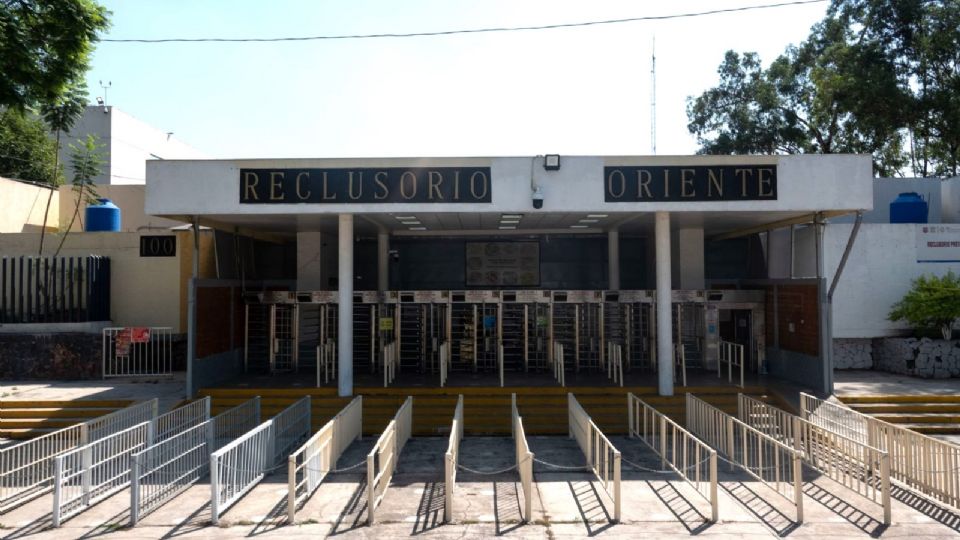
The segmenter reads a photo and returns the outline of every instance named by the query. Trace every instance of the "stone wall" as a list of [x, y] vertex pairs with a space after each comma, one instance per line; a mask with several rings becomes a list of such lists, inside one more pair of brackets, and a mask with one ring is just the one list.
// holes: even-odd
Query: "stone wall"
[[[102, 339], [99, 334], [87, 333], [58, 333], [54, 334], [0, 334], [0, 380], [4, 381], [38, 379], [57, 380], [75, 380], [98, 379], [102, 377]], [[182, 336], [175, 336], [173, 343], [173, 370], [178, 371], [185, 369], [186, 343]]]
[[834, 369], [870, 369], [874, 367], [873, 356], [873, 348], [872, 339], [868, 338], [835, 338], [833, 341], [833, 357]]
[[922, 338], [881, 338], [874, 340], [873, 355], [874, 366], [877, 370], [910, 375], [925, 378], [947, 378], [960, 376], [960, 340], [949, 340]]

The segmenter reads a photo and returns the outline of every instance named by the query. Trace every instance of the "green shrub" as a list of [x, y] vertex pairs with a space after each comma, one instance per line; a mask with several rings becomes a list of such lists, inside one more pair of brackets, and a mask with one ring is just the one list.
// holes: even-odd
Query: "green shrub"
[[892, 321], [905, 320], [917, 330], [939, 330], [944, 339], [951, 339], [953, 322], [960, 318], [960, 277], [951, 271], [941, 277], [930, 275], [924, 275], [913, 280], [911, 288], [903, 298], [894, 305], [888, 317]]

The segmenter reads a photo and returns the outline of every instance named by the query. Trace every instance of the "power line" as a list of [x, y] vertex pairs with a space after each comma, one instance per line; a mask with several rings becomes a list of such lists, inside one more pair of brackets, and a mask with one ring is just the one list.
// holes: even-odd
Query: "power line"
[[253, 42], [287, 42], [333, 40], [399, 38], [407, 38], [503, 32], [550, 30], [557, 29], [617, 24], [633, 22], [652, 21], [687, 18], [782, 7], [826, 2], [827, 0], [794, 0], [785, 2], [752, 6], [718, 9], [706, 11], [664, 15], [636, 17], [544, 25], [463, 29], [427, 32], [329, 35], [264, 38], [168, 38], [146, 39], [126, 39], [104, 38], [100, 42], [121, 43], [188, 43], [207, 42], [230, 43]]

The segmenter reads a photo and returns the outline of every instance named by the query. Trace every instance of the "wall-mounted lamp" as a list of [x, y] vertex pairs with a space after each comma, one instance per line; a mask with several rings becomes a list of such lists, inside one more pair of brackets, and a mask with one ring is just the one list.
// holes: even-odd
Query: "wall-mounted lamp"
[[548, 154], [544, 156], [543, 166], [545, 170], [551, 171], [560, 169], [560, 154]]

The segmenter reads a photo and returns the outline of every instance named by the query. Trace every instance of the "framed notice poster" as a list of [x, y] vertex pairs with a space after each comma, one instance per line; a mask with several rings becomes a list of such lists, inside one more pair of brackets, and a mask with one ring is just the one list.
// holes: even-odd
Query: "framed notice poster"
[[921, 224], [916, 226], [916, 250], [918, 263], [937, 263], [960, 262], [960, 225], [950, 224]]
[[466, 242], [466, 285], [470, 287], [534, 287], [540, 284], [539, 242]]

